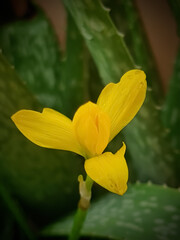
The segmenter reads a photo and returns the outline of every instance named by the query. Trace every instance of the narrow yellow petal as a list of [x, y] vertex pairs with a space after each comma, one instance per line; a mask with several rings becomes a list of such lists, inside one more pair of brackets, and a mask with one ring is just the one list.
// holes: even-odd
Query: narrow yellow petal
[[106, 152], [99, 156], [92, 158], [89, 159], [85, 161], [85, 169], [88, 175], [97, 183], [108, 190], [112, 192], [117, 194], [122, 195], [126, 192], [127, 188], [128, 174], [128, 168], [124, 156], [126, 148], [125, 144], [123, 142], [123, 145], [119, 151], [115, 154], [113, 154], [110, 152]]
[[144, 72], [140, 70], [136, 69], [129, 71], [123, 75], [119, 83], [115, 84], [111, 83], [106, 86], [102, 91], [98, 99], [97, 104], [101, 109], [109, 115], [111, 123], [110, 140], [112, 140], [121, 130], [123, 128], [131, 121], [139, 110], [143, 103], [145, 98], [146, 92], [147, 87], [146, 76]]
[[21, 110], [16, 113], [11, 117], [13, 121], [17, 127], [22, 133], [26, 137], [31, 141], [39, 146], [48, 148], [65, 150], [74, 152], [82, 155], [80, 147], [74, 135], [72, 121], [68, 118], [62, 114], [56, 111], [51, 109], [45, 108], [42, 113], [34, 111], [28, 110]]
[[73, 125], [75, 134], [81, 146], [83, 147], [86, 157], [90, 157], [95, 156], [101, 154], [107, 145], [109, 141], [110, 129], [110, 121], [108, 115], [101, 110], [97, 105], [91, 102], [88, 102], [80, 107], [76, 112], [73, 119]]

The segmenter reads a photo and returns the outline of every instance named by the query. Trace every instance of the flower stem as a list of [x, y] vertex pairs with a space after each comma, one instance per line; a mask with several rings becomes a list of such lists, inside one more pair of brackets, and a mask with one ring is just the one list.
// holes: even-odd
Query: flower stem
[[79, 182], [80, 200], [78, 206], [78, 208], [75, 215], [73, 224], [68, 240], [78, 240], [80, 236], [80, 232], [81, 230], [87, 214], [88, 209], [90, 204], [91, 194], [91, 189], [93, 184], [93, 180], [87, 175], [85, 182], [81, 174], [78, 178]]
[[78, 240], [80, 235], [80, 232], [82, 228], [84, 222], [87, 214], [87, 209], [85, 210], [78, 207], [76, 214], [75, 214], [73, 226], [72, 228], [68, 239], [71, 240]]

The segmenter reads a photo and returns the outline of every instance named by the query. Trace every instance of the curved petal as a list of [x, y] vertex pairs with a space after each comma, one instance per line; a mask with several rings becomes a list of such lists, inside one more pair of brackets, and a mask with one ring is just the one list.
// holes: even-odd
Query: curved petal
[[97, 183], [108, 190], [112, 192], [117, 194], [122, 195], [126, 192], [127, 188], [128, 174], [128, 169], [125, 158], [124, 157], [126, 147], [124, 143], [123, 144], [123, 145], [119, 151], [115, 154], [113, 154], [110, 152], [106, 152], [103, 154], [99, 156], [89, 159], [85, 161], [85, 169], [88, 175]]
[[146, 80], [146, 76], [144, 72], [140, 70], [135, 69], [130, 71], [129, 71], [123, 75], [119, 83], [115, 84], [111, 83], [106, 86], [102, 91], [98, 99], [97, 103], [103, 111], [109, 115], [111, 121], [111, 125], [110, 140], [112, 140], [121, 130], [123, 128], [132, 120], [140, 108], [143, 103], [145, 98], [147, 85]]
[[31, 141], [39, 146], [48, 148], [65, 150], [74, 152], [82, 155], [80, 147], [74, 135], [72, 121], [68, 118], [62, 114], [54, 110], [48, 108], [44, 108], [42, 113], [30, 110], [21, 110], [14, 114], [11, 118], [17, 127], [22, 133], [26, 137]]
[[98, 155], [102, 153], [106, 147], [109, 141], [110, 129], [110, 121], [109, 116], [105, 113], [95, 104], [89, 101], [78, 108], [73, 118], [73, 124], [75, 135], [80, 144], [84, 150], [86, 154], [86, 158], [92, 157]]

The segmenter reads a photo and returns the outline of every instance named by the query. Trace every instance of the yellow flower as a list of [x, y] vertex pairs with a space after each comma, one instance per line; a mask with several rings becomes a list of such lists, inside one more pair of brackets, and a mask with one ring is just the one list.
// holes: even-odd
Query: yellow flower
[[102, 153], [110, 141], [131, 121], [138, 111], [143, 103], [145, 98], [147, 85], [145, 73], [140, 70], [131, 70], [124, 74], [121, 79], [117, 84], [111, 83], [106, 86], [102, 91], [98, 99], [96, 104], [89, 101], [85, 104], [79, 107], [72, 120], [71, 120], [62, 114], [54, 110], [48, 108], [44, 108], [42, 113], [30, 110], [20, 110], [12, 116], [12, 119], [19, 130], [32, 142], [42, 147], [72, 151], [85, 157], [85, 169], [89, 177], [102, 186], [110, 191], [121, 195], [124, 194], [127, 188], [128, 172], [126, 161], [124, 157], [126, 147], [124, 143], [120, 150], [115, 154], [108, 152]]

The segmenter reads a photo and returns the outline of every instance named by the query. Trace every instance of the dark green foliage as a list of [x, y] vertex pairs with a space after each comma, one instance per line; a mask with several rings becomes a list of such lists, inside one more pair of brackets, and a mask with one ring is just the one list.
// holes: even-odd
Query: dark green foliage
[[[83, 160], [74, 154], [61, 151], [50, 150], [41, 148], [29, 142], [16, 128], [10, 118], [12, 114], [21, 109], [30, 109], [42, 111], [42, 107], [53, 107], [63, 112], [73, 113], [79, 104], [83, 102], [82, 79], [82, 58], [77, 59], [76, 56], [81, 54], [79, 50], [74, 53], [75, 62], [69, 56], [66, 62], [61, 62], [60, 53], [57, 42], [47, 20], [41, 12], [36, 18], [29, 22], [23, 21], [9, 25], [1, 29], [1, 43], [4, 52], [17, 69], [18, 73], [25, 79], [23, 82], [15, 75], [14, 67], [10, 66], [4, 58], [0, 55], [0, 95], [1, 103], [0, 112], [1, 116], [0, 139], [1, 143], [0, 148], [0, 178], [6, 185], [23, 203], [26, 206], [32, 210], [32, 214], [43, 215], [50, 218], [44, 221], [49, 221], [51, 217], [66, 213], [75, 206], [78, 199], [77, 182], [77, 177], [83, 170]], [[61, 63], [63, 66], [67, 65], [74, 70], [73, 78], [67, 77], [66, 71], [70, 72], [68, 67], [64, 67], [61, 83], [60, 68]], [[62, 82], [64, 87], [71, 86], [64, 96], [61, 93], [62, 89], [56, 86], [61, 86]], [[76, 34], [76, 30], [73, 28], [74, 33], [71, 43], [77, 39]], [[74, 198], [73, 204], [71, 199], [72, 195]], [[37, 103], [37, 98], [42, 104]], [[72, 61], [69, 65], [68, 61]], [[37, 34], [37, 39], [34, 38]]]

